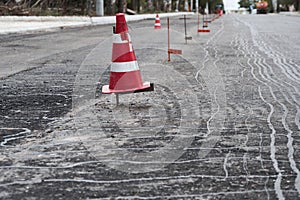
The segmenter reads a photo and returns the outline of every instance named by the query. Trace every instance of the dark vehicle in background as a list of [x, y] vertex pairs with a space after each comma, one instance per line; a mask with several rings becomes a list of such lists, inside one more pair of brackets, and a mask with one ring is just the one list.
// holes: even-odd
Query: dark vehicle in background
[[260, 1], [255, 4], [256, 5], [257, 13], [258, 14], [267, 14], [268, 12], [268, 2], [266, 1]]
[[222, 14], [225, 14], [224, 4], [223, 3], [219, 3], [215, 5], [215, 11], [214, 9], [215, 14], [220, 14], [222, 11]]

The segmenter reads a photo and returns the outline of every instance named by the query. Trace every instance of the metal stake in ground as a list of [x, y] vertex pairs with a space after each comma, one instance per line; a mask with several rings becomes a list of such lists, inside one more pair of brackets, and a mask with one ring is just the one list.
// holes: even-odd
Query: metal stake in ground
[[116, 104], [118, 107], [119, 103], [119, 94], [117, 93], [115, 93], [116, 97]]
[[192, 37], [191, 36], [187, 36], [187, 32], [186, 23], [186, 15], [184, 15], [184, 21], [185, 35], [185, 42], [187, 45], [187, 40], [192, 40]]
[[206, 17], [205, 23], [211, 23], [211, 19], [210, 14], [207, 14]]
[[169, 17], [167, 18], [167, 22], [168, 36], [168, 62], [170, 62], [170, 26]]
[[[210, 32], [210, 30], [208, 28], [207, 21], [205, 21], [205, 15], [203, 15], [203, 20], [202, 18], [203, 26], [202, 27], [204, 28], [200, 29], [198, 27], [198, 33], [201, 32]], [[201, 21], [201, 20], [202, 19], [198, 20]]]
[[186, 23], [186, 15], [184, 15], [184, 21], [185, 35], [185, 41], [187, 45], [187, 36]]
[[198, 24], [197, 32], [199, 35], [199, 31], [198, 31], [200, 27], [200, 14], [198, 12], [198, 21], [197, 25]]
[[182, 54], [182, 51], [180, 50], [174, 49], [170, 49], [170, 21], [168, 16], [167, 21], [168, 36], [168, 62], [170, 62], [170, 54]]

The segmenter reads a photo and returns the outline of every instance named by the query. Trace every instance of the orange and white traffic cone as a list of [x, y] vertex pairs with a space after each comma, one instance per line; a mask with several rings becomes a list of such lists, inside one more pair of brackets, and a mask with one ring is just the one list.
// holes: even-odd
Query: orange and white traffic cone
[[131, 41], [126, 22], [125, 17], [123, 13], [117, 13], [116, 16], [116, 23], [115, 32], [113, 36], [112, 61], [110, 68], [110, 76], [109, 85], [104, 85], [102, 88], [102, 93], [106, 94], [117, 93], [124, 93], [144, 91], [154, 91], [146, 89], [153, 89], [153, 85], [148, 82], [143, 83], [141, 77], [139, 68]]
[[156, 16], [154, 28], [156, 29], [160, 29], [161, 27], [160, 19], [158, 13]]

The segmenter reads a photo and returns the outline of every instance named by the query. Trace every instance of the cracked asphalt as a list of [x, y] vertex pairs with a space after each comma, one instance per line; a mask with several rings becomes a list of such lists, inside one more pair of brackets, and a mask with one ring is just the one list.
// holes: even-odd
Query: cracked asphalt
[[153, 20], [128, 23], [133, 45], [143, 80], [155, 83], [155, 92], [125, 94], [120, 96], [120, 105], [116, 105], [115, 95], [101, 95], [101, 87], [108, 83], [111, 59], [112, 29], [110, 25], [71, 28], [50, 32], [40, 33], [0, 35], [0, 66], [0, 199], [299, 199], [300, 193], [300, 120], [300, 65], [299, 15], [289, 16], [272, 14], [264, 15], [247, 15], [229, 14], [209, 22], [210, 33], [198, 33], [197, 15], [189, 16], [187, 20], [187, 34], [193, 38], [185, 43], [184, 27], [182, 17], [171, 17], [171, 48], [182, 50], [183, 55], [171, 55], [171, 62], [167, 62], [167, 39], [166, 18], [161, 19], [162, 29], [155, 30]]

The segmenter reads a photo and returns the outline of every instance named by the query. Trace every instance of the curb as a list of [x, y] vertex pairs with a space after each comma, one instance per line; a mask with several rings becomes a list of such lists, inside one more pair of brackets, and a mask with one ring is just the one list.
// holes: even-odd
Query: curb
[[280, 15], [291, 16], [295, 16], [299, 17], [300, 15], [300, 13], [298, 12], [281, 12], [277, 13]]
[[[61, 29], [68, 27], [80, 27], [87, 26], [98, 25], [115, 24], [115, 16], [94, 17], [74, 16], [70, 17], [68, 16], [64, 17], [48, 16], [0, 16], [0, 35], [3, 34], [21, 33], [47, 31], [53, 31]], [[155, 20], [156, 14], [142, 14], [140, 15], [125, 15], [126, 20], [127, 22], [134, 21], [147, 20], [151, 19]], [[193, 15], [193, 12], [179, 12], [177, 13], [161, 13], [159, 14], [161, 18], [168, 17], [178, 16], [183, 15]]]

